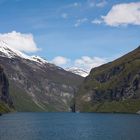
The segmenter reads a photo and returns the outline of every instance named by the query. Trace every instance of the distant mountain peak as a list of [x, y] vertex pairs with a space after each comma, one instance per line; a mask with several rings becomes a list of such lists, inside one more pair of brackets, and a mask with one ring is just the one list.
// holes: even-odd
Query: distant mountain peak
[[35, 62], [43, 64], [41, 63], [48, 63], [46, 60], [38, 56], [29, 56], [17, 50], [10, 47], [7, 43], [2, 40], [0, 40], [0, 53], [1, 51], [0, 56], [11, 58], [15, 58], [18, 57], [24, 59], [30, 60]]
[[64, 70], [66, 70], [75, 74], [79, 75], [83, 77], [86, 77], [89, 73], [89, 72], [81, 68], [73, 67], [69, 67]]

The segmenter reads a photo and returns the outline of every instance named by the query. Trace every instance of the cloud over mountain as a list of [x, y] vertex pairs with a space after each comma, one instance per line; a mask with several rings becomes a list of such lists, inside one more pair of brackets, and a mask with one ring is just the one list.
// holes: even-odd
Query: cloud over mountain
[[62, 56], [58, 56], [56, 57], [51, 61], [50, 62], [54, 64], [59, 66], [63, 66], [64, 68], [67, 67], [74, 67], [86, 70], [88, 73], [91, 69], [92, 68], [97, 67], [107, 62], [107, 60], [103, 58], [97, 57], [82, 56], [82, 57], [72, 60], [68, 58]]
[[11, 48], [24, 52], [35, 52], [39, 50], [39, 47], [38, 49], [34, 40], [34, 38], [32, 34], [24, 34], [19, 32], [13, 31], [9, 33], [0, 33], [0, 40], [2, 40], [8, 44]]
[[89, 71], [92, 70], [90, 69], [101, 65], [105, 63], [106, 61], [106, 60], [102, 58], [96, 57], [83, 56], [81, 58], [77, 59], [76, 59], [74, 63], [75, 63], [75, 66], [80, 67]]
[[67, 64], [67, 63], [71, 60], [67, 58], [62, 56], [58, 56], [54, 58], [51, 62], [56, 65], [60, 65], [59, 66]]

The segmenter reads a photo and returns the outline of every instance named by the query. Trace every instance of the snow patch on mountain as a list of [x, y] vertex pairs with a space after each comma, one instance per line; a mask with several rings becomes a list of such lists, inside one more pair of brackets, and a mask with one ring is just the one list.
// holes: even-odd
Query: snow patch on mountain
[[65, 70], [73, 73], [79, 75], [83, 77], [86, 77], [89, 73], [89, 72], [83, 69], [75, 67], [70, 67], [72, 68], [66, 68]]
[[48, 63], [47, 60], [44, 59], [39, 56], [31, 56], [31, 59], [37, 62], [42, 63]]
[[[36, 62], [36, 63], [43, 64], [47, 63], [51, 66], [49, 67], [53, 66], [52, 67], [56, 66], [50, 63], [46, 60], [38, 56], [30, 56], [23, 53], [10, 47], [7, 43], [1, 40], [0, 41], [0, 56], [10, 58], [17, 58], [24, 59]], [[89, 73], [89, 72], [83, 69], [75, 67], [70, 67], [72, 68], [66, 68], [65, 70], [75, 74], [79, 75], [83, 77], [86, 77]], [[57, 69], [62, 69], [62, 68], [57, 66]]]
[[39, 63], [42, 63], [40, 64], [44, 63], [48, 63], [46, 60], [38, 56], [29, 56], [21, 52], [10, 47], [9, 46], [7, 43], [1, 40], [0, 41], [0, 53], [1, 51], [0, 56], [11, 58], [19, 57], [23, 59], [25, 59]]

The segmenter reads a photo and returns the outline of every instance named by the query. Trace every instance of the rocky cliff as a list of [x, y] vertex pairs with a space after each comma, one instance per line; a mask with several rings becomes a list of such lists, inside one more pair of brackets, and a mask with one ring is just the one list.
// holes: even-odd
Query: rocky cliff
[[81, 111], [85, 111], [106, 112], [136, 112], [140, 110], [140, 47], [139, 47], [133, 51], [114, 61], [96, 68], [92, 69], [88, 77], [86, 77], [84, 81], [79, 90], [77, 98], [77, 109]]
[[13, 103], [11, 98], [9, 94], [9, 82], [7, 77], [6, 74], [5, 74], [2, 66], [0, 66], [0, 113], [4, 113], [12, 111], [11, 110], [12, 107], [13, 109]]

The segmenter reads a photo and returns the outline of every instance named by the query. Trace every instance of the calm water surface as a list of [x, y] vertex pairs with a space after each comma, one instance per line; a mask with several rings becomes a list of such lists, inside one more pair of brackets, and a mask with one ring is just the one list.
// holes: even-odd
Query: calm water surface
[[107, 114], [85, 113], [15, 113], [13, 114], [7, 114], [0, 117], [0, 140], [140, 140], [140, 115], [120, 114]]

